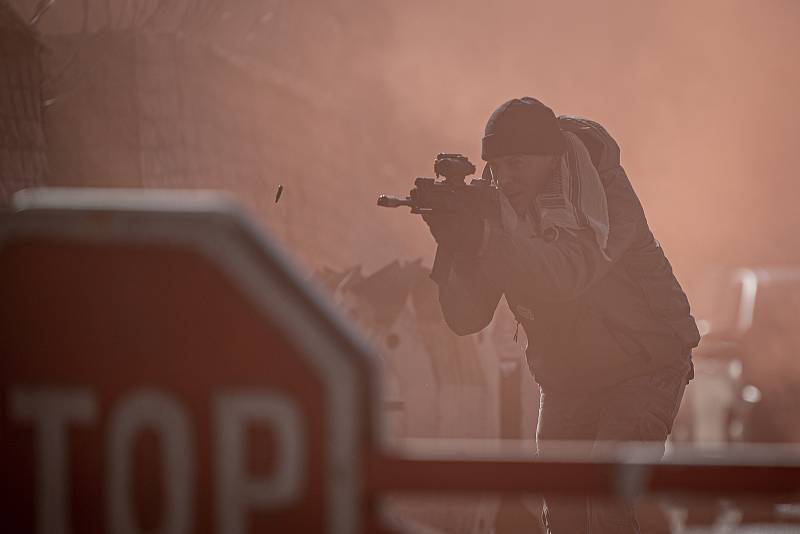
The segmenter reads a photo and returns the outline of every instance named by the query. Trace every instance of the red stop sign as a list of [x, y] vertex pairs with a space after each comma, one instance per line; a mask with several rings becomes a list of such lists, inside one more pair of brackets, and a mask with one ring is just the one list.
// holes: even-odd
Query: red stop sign
[[356, 532], [367, 528], [361, 489], [365, 458], [374, 441], [368, 355], [301, 281], [292, 266], [226, 201], [204, 194], [35, 190], [16, 196], [17, 213], [0, 214], [0, 389], [0, 449], [5, 467], [2, 497], [4, 532]]

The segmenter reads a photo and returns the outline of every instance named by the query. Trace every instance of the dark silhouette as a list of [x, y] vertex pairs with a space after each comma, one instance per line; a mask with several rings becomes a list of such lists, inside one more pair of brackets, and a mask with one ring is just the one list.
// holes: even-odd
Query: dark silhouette
[[[586, 454], [598, 454], [600, 442], [644, 441], [663, 446], [669, 433], [686, 384], [692, 377], [691, 350], [699, 343], [699, 334], [687, 300], [661, 248], [648, 227], [641, 205], [620, 163], [618, 145], [600, 125], [585, 119], [555, 116], [551, 109], [531, 97], [507, 101], [492, 114], [486, 126], [482, 157], [488, 164], [486, 172], [501, 190], [495, 217], [462, 205], [422, 214], [439, 246], [432, 277], [438, 283], [441, 308], [449, 327], [460, 336], [478, 332], [489, 324], [502, 295], [531, 341], [527, 349], [528, 364], [542, 391], [537, 436], [539, 454], [551, 453], [549, 443], [558, 439], [584, 442]], [[632, 503], [591, 500], [583, 507], [546, 496], [545, 525], [554, 532], [639, 532]]]

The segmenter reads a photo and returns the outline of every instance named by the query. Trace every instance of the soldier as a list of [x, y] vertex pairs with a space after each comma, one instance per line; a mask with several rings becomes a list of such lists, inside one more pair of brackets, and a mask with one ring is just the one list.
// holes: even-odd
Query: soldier
[[[505, 102], [489, 117], [482, 143], [482, 158], [489, 164], [484, 172], [500, 187], [498, 217], [485, 218], [474, 210], [462, 209], [447, 213], [432, 212], [423, 216], [439, 246], [432, 276], [439, 286], [440, 305], [449, 327], [460, 336], [475, 333], [487, 326], [503, 294], [530, 341], [526, 351], [529, 366], [541, 389], [537, 445], [540, 454], [548, 452], [548, 441], [577, 440], [585, 444], [587, 454], [597, 453], [601, 442], [644, 441], [659, 445], [662, 453], [687, 382], [693, 377], [691, 350], [699, 343], [699, 335], [686, 298], [663, 251], [650, 230], [641, 205], [620, 163], [618, 145], [599, 124], [574, 117], [556, 118], [552, 110], [534, 98], [526, 97]], [[544, 520], [547, 530], [556, 534], [582, 532], [640, 532], [632, 503], [589, 500], [580, 507], [545, 496]]]

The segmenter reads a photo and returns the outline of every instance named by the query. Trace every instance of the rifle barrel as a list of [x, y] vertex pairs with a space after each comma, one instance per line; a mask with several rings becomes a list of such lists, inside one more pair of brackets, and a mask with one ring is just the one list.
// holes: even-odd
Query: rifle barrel
[[404, 199], [387, 195], [380, 195], [377, 201], [377, 205], [382, 207], [393, 208], [402, 206], [415, 207], [414, 202], [407, 198]]

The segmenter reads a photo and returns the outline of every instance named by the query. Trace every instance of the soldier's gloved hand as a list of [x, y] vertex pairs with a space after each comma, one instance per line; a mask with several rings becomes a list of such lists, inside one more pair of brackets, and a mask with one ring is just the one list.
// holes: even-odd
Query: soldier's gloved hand
[[446, 249], [468, 255], [477, 255], [483, 243], [485, 228], [484, 220], [479, 214], [473, 213], [464, 208], [446, 212], [434, 211], [423, 215], [423, 219], [427, 223], [432, 234], [438, 245]]

